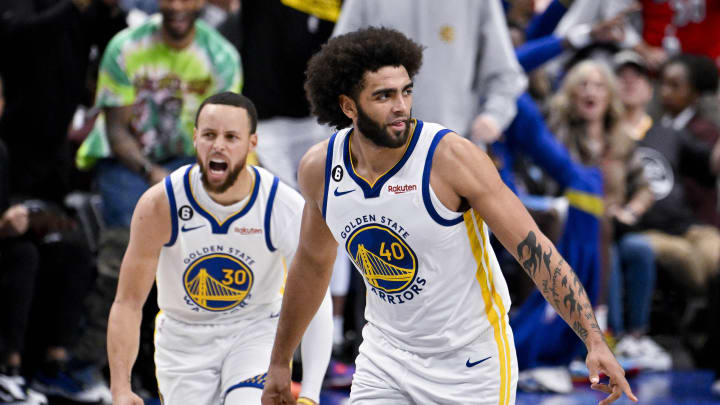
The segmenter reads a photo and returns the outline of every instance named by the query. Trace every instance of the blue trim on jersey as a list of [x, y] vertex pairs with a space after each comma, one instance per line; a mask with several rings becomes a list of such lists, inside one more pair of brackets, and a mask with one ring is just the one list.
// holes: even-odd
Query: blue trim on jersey
[[170, 175], [165, 177], [165, 187], [169, 202], [171, 222], [171, 235], [169, 240], [164, 246], [168, 247], [172, 246], [175, 242], [177, 237], [178, 232], [177, 207], [173, 189]]
[[198, 204], [193, 195], [190, 185], [190, 170], [197, 164], [192, 164], [186, 171], [184, 175], [184, 182], [187, 199], [195, 210], [209, 221], [212, 228], [212, 233], [219, 234], [227, 234], [230, 226], [235, 220], [245, 215], [252, 207], [257, 198], [261, 179], [258, 171], [254, 166], [250, 166], [255, 174], [255, 178], [254, 187], [251, 193], [248, 203], [244, 206], [242, 210], [231, 216], [221, 223], [218, 222], [215, 217]]
[[267, 376], [267, 372], [262, 374], [258, 375], [245, 380], [237, 384], [230, 386], [225, 392], [225, 398], [232, 390], [245, 387], [263, 389]]
[[415, 129], [411, 135], [410, 142], [401, 160], [387, 172], [378, 178], [372, 186], [367, 181], [356, 174], [351, 162], [350, 149], [350, 137], [352, 130], [347, 134], [343, 148], [343, 156], [345, 168], [348, 173], [360, 187], [363, 191], [365, 198], [374, 198], [379, 197], [381, 191], [385, 183], [400, 170], [411, 155], [420, 136], [422, 130], [423, 124], [422, 120], [417, 119]]
[[272, 253], [276, 250], [272, 243], [271, 238], [270, 229], [271, 231], [271, 216], [273, 204], [277, 190], [279, 182], [279, 178], [275, 176], [272, 184], [268, 199], [267, 206], [265, 213], [264, 223], [265, 231], [265, 239], [267, 247]]
[[325, 181], [323, 201], [322, 212], [323, 219], [326, 219], [327, 200], [331, 175], [332, 158], [333, 154], [334, 147], [334, 143], [337, 133], [336, 131], [331, 137], [329, 141], [326, 158], [325, 177]]
[[453, 132], [447, 128], [439, 131], [435, 134], [428, 151], [424, 166], [422, 180], [422, 196], [425, 207], [432, 219], [439, 224], [445, 226], [452, 226], [457, 224], [463, 222], [463, 216], [461, 215], [457, 218], [448, 220], [442, 217], [434, 208], [430, 195], [430, 175], [432, 166], [432, 162], [435, 150], [440, 140], [448, 133]]

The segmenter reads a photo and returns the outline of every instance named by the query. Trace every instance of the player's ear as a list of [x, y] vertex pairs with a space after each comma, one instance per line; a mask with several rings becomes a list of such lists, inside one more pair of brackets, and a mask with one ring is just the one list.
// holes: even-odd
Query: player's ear
[[352, 120], [357, 116], [357, 107], [355, 101], [350, 97], [341, 93], [338, 100], [340, 107], [345, 115]]
[[252, 133], [254, 134], [250, 134], [249, 139], [249, 146], [248, 153], [254, 151], [256, 148], [258, 142], [258, 138], [256, 133]]

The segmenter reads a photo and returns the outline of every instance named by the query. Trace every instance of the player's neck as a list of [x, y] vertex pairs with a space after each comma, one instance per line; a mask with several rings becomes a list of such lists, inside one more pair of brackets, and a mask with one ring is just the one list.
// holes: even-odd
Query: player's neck
[[380, 146], [376, 144], [355, 129], [351, 136], [351, 159], [356, 172], [371, 183], [395, 166], [403, 157], [411, 138], [409, 135], [404, 145], [397, 148], [392, 148]]
[[245, 199], [250, 193], [256, 180], [252, 170], [246, 165], [240, 173], [233, 185], [223, 192], [221, 193], [214, 192], [206, 189], [208, 196], [215, 202], [224, 206], [229, 206]]

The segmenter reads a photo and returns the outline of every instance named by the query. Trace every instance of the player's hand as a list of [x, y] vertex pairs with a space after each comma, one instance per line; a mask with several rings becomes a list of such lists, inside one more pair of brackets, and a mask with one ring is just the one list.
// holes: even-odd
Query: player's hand
[[[604, 342], [602, 344], [598, 344], [588, 351], [586, 362], [589, 372], [589, 377], [592, 389], [604, 392], [610, 395], [598, 403], [601, 405], [607, 405], [617, 400], [624, 393], [630, 399], [636, 403], [638, 400], [633, 393], [628, 382], [625, 377], [625, 372], [619, 364], [610, 350]], [[599, 375], [601, 372], [608, 376], [609, 380], [607, 384], [600, 383]]]
[[113, 393], [113, 397], [112, 401], [113, 405], [143, 405], [144, 403], [141, 397], [129, 390], [118, 393]]
[[286, 366], [275, 366], [271, 365], [269, 368], [261, 399], [261, 405], [293, 405], [296, 403], [291, 391], [291, 373], [289, 364]]

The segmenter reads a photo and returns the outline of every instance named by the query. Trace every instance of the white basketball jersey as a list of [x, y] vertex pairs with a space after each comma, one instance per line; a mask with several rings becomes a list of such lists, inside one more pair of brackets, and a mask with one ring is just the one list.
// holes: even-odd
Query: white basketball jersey
[[368, 322], [382, 332], [388, 340], [400, 348], [420, 353], [444, 352], [463, 346], [490, 329], [499, 345], [507, 346], [506, 315], [510, 307], [510, 300], [506, 284], [490, 244], [488, 227], [473, 209], [461, 214], [444, 207], [429, 185], [433, 153], [440, 139], [450, 131], [437, 124], [414, 120], [410, 139], [404, 155], [395, 166], [371, 184], [354, 172], [351, 160], [352, 129], [341, 130], [330, 139], [326, 163], [326, 180], [322, 214], [330, 230], [363, 276], [368, 290], [365, 315]]
[[161, 251], [156, 276], [159, 308], [172, 318], [189, 323], [203, 324], [214, 323], [230, 323], [239, 318], [248, 319], [272, 316], [277, 316], [281, 301], [287, 264], [294, 253], [298, 243], [300, 222], [304, 201], [300, 195], [264, 169], [248, 165], [254, 180], [249, 197], [228, 207], [213, 201], [203, 187], [198, 165], [189, 165], [172, 172], [164, 181], [170, 207], [172, 230], [171, 238]]

